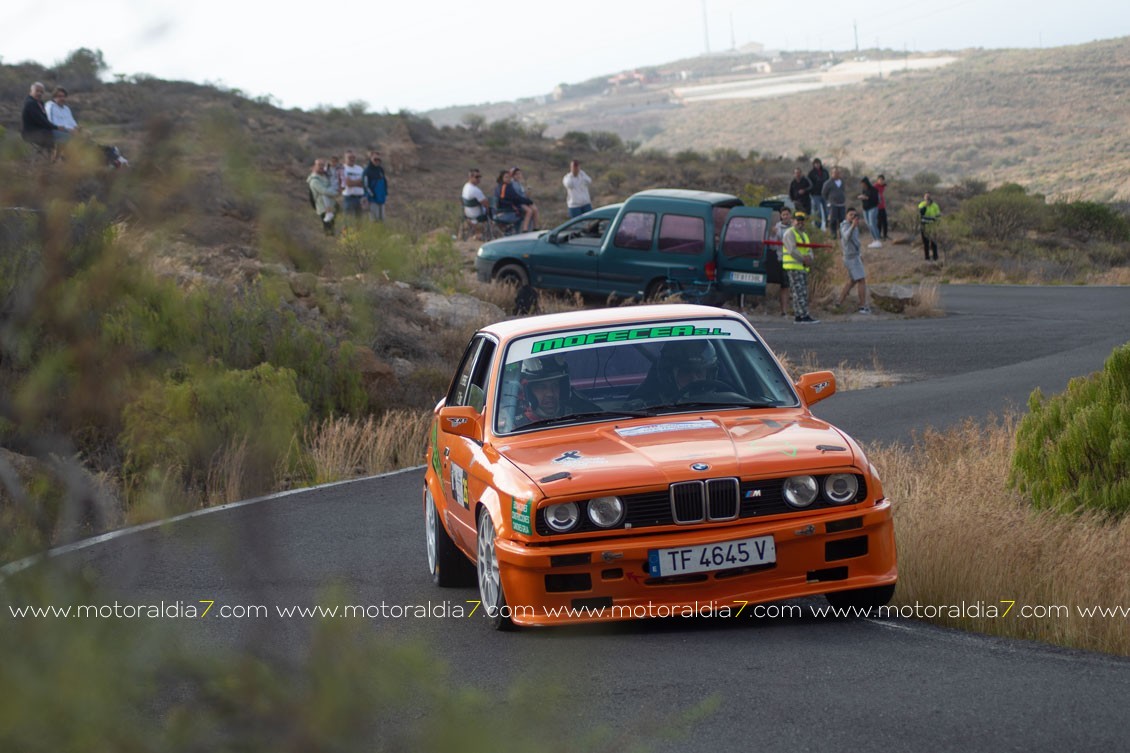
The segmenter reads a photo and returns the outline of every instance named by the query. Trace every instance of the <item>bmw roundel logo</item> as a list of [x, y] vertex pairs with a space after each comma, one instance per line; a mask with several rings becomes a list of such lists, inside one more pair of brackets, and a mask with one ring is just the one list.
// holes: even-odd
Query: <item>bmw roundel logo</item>
[[699, 471], [704, 471], [709, 470], [710, 466], [705, 463], [695, 463], [690, 466], [692, 470]]

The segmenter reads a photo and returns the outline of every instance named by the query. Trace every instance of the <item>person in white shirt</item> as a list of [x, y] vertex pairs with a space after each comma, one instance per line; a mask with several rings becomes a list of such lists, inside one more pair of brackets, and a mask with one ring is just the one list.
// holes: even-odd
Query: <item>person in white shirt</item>
[[591, 178], [581, 169], [579, 161], [575, 159], [571, 161], [570, 172], [563, 177], [563, 184], [567, 192], [567, 207], [570, 218], [579, 216], [592, 210], [589, 188], [592, 182]]
[[45, 110], [49, 120], [59, 129], [55, 131], [54, 136], [56, 152], [66, 143], [79, 128], [71, 110], [66, 103], [67, 91], [62, 87], [57, 87], [53, 92], [51, 101], [46, 103]]
[[465, 221], [472, 223], [479, 223], [488, 219], [489, 201], [479, 186], [481, 178], [481, 172], [477, 168], [469, 171], [467, 180], [462, 189], [461, 196]]
[[343, 206], [347, 221], [359, 221], [362, 213], [362, 201], [365, 194], [363, 177], [364, 167], [357, 163], [356, 156], [353, 151], [346, 151], [344, 155], [345, 164], [342, 169]]

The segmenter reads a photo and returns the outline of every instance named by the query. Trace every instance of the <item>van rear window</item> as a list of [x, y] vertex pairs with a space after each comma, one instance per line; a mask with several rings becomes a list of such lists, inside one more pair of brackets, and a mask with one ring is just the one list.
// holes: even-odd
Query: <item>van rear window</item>
[[766, 220], [762, 218], [748, 217], [735, 217], [730, 219], [725, 234], [722, 251], [725, 258], [745, 258], [760, 259], [764, 257], [764, 240], [766, 229]]

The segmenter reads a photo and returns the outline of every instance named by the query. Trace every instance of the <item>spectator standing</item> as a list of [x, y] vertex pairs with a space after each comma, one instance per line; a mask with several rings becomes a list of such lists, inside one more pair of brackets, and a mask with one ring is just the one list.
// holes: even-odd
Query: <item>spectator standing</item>
[[812, 188], [812, 184], [808, 176], [804, 175], [799, 167], [794, 168], [793, 178], [790, 184], [788, 194], [794, 204], [795, 208], [807, 214], [811, 212], [812, 204], [811, 194]]
[[332, 189], [325, 161], [321, 159], [315, 159], [311, 172], [306, 179], [314, 205], [314, 209], [322, 221], [325, 234], [332, 236], [334, 231], [336, 193]]
[[342, 189], [343, 203], [346, 221], [359, 223], [362, 212], [362, 202], [365, 196], [364, 182], [363, 178], [364, 168], [357, 163], [355, 153], [351, 150], [345, 152], [344, 159], [345, 163], [342, 167]]
[[592, 180], [580, 167], [580, 162], [574, 158], [570, 165], [570, 170], [563, 178], [563, 184], [567, 193], [567, 205], [569, 217], [573, 218], [592, 210], [590, 191]]
[[809, 237], [805, 231], [806, 214], [798, 210], [794, 215], [794, 225], [785, 231], [782, 242], [782, 266], [789, 277], [793, 303], [794, 319], [795, 323], [811, 324], [820, 322], [810, 316], [808, 308], [808, 275], [813, 257]]
[[862, 203], [864, 214], [872, 239], [869, 248], [878, 248], [882, 247], [878, 225], [879, 192], [865, 175], [860, 181], [861, 191], [858, 197]]
[[516, 166], [511, 169], [511, 186], [522, 198], [529, 199], [529, 203], [522, 205], [523, 217], [522, 230], [526, 231], [538, 229], [539, 214], [537, 206], [528, 195], [523, 180], [524, 177], [520, 168]]
[[387, 177], [378, 151], [369, 151], [369, 164], [365, 166], [362, 176], [364, 193], [369, 205], [369, 216], [372, 221], [385, 221], [385, 204], [387, 199], [388, 187]]
[[812, 160], [812, 168], [807, 176], [811, 184], [810, 193], [813, 211], [819, 214], [819, 226], [822, 230], [827, 228], [827, 209], [822, 193], [824, 185], [829, 179], [829, 174], [818, 157]]
[[343, 181], [342, 166], [337, 155], [332, 155], [329, 159], [326, 169], [326, 173], [330, 183], [331, 189], [334, 193], [335, 197], [341, 194], [343, 186]]
[[879, 195], [879, 200], [877, 218], [877, 222], [881, 240], [889, 240], [889, 230], [885, 191], [887, 186], [884, 174], [879, 174], [876, 179], [874, 185]]
[[[780, 287], [778, 292], [781, 316], [787, 316], [789, 293], [789, 278], [782, 267], [781, 252], [778, 245], [768, 245], [766, 249], [766, 279], [768, 284], [776, 284]], [[781, 242], [786, 230], [792, 226], [792, 211], [787, 207], [782, 207], [780, 211], [779, 220], [774, 227], [774, 240]]]
[[833, 167], [830, 178], [823, 184], [822, 194], [828, 215], [828, 226], [835, 232], [846, 217], [846, 193], [845, 184], [839, 167]]
[[40, 82], [36, 82], [31, 85], [28, 95], [25, 99], [22, 111], [21, 135], [24, 140], [41, 148], [54, 152], [55, 144], [55, 135], [61, 130], [52, 123], [47, 114], [43, 101], [45, 94], [45, 86]]
[[925, 192], [923, 201], [918, 204], [918, 210], [920, 218], [920, 231], [924, 249], [925, 260], [930, 262], [932, 253], [932, 260], [937, 261], [938, 257], [938, 247], [934, 235], [934, 226], [941, 214], [940, 206], [932, 199], [930, 192]]
[[846, 210], [846, 218], [839, 228], [839, 232], [844, 263], [848, 273], [849, 279], [837, 298], [836, 303], [837, 308], [843, 305], [853, 286], [858, 286], [859, 308], [859, 314], [871, 314], [867, 301], [867, 290], [864, 267], [861, 255], [861, 245], [858, 228], [859, 214], [853, 207]]

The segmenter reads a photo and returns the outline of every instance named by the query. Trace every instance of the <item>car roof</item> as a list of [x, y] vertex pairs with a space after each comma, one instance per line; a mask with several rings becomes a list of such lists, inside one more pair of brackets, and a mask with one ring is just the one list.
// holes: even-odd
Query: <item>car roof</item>
[[702, 202], [712, 204], [728, 203], [738, 201], [738, 197], [730, 194], [697, 190], [683, 189], [650, 189], [633, 194], [632, 199], [639, 198], [663, 198]]
[[598, 326], [667, 321], [675, 319], [730, 318], [746, 324], [747, 320], [740, 315], [725, 309], [707, 306], [686, 304], [657, 304], [576, 311], [520, 318], [498, 322], [484, 327], [481, 331], [494, 335], [504, 342], [518, 337], [539, 332], [557, 331]]

